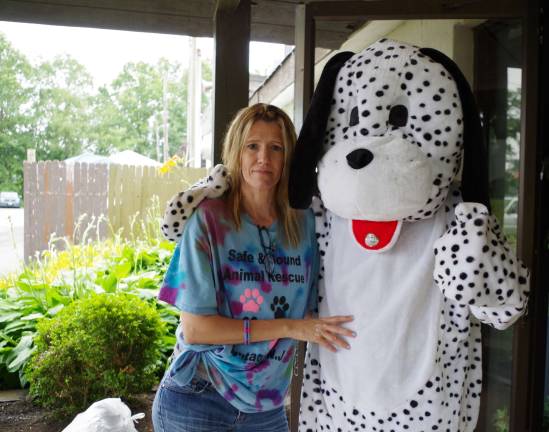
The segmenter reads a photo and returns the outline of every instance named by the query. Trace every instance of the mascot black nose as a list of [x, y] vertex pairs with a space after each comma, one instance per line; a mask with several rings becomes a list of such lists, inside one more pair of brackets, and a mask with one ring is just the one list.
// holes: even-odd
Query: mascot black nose
[[360, 169], [368, 165], [374, 158], [373, 153], [366, 149], [357, 149], [349, 153], [346, 157], [347, 161], [350, 167], [354, 169]]

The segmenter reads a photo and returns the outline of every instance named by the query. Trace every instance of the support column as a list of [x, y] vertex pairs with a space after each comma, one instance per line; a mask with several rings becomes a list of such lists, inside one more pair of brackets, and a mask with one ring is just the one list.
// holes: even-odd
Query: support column
[[[187, 110], [187, 145], [185, 161], [187, 166], [198, 168], [202, 166], [202, 148], [201, 115], [202, 81], [201, 56], [194, 37], [189, 37], [189, 44], [190, 58], [188, 71]], [[205, 159], [212, 161], [211, 152], [207, 151]]]
[[[315, 39], [315, 26], [310, 7], [305, 4], [300, 4], [296, 6], [295, 21], [295, 67], [294, 90], [294, 116], [293, 120], [297, 133], [299, 133], [310, 104], [314, 88], [314, 61]], [[297, 351], [291, 385], [290, 431], [297, 432], [299, 427], [299, 416], [300, 406], [301, 386], [303, 379], [303, 364], [305, 357], [305, 342], [300, 342], [297, 346]]]
[[215, 51], [214, 72], [213, 109], [213, 161], [214, 165], [221, 162], [222, 141], [227, 127], [229, 123], [238, 110], [248, 105], [249, 79], [249, 51], [251, 11], [250, 0], [217, 0], [216, 8], [214, 16], [214, 47]]
[[315, 26], [310, 7], [305, 4], [300, 4], [296, 6], [295, 23], [295, 69], [294, 102], [294, 122], [297, 132], [299, 133], [306, 113], [307, 113], [314, 88], [314, 60], [315, 38]]

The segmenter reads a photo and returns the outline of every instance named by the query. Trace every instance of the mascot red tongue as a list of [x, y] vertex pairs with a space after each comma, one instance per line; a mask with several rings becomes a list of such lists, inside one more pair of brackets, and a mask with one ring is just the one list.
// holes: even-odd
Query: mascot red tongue
[[362, 220], [351, 220], [351, 228], [354, 238], [360, 246], [370, 251], [375, 251], [380, 252], [390, 249], [396, 242], [398, 238], [402, 224], [402, 221], [382, 221], [382, 222]]

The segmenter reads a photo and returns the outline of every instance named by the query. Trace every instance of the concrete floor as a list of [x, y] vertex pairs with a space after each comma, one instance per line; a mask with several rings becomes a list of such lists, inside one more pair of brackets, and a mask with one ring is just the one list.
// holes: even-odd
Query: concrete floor
[[4, 390], [0, 391], [0, 402], [8, 402], [12, 401], [25, 400], [27, 394], [27, 390]]
[[23, 208], [0, 208], [0, 276], [5, 275], [21, 267], [23, 255], [24, 237], [24, 212]]

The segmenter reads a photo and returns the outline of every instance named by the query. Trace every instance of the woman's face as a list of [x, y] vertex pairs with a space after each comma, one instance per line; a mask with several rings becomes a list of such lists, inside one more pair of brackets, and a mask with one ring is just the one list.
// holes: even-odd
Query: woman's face
[[244, 146], [241, 156], [241, 170], [243, 181], [243, 187], [250, 188], [256, 190], [273, 191], [278, 183], [282, 174], [284, 163], [284, 146], [281, 129], [277, 122], [267, 122], [259, 120], [252, 124], [249, 133], [244, 142]]

